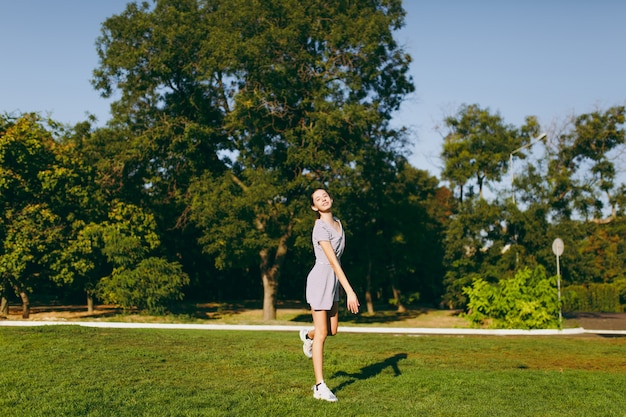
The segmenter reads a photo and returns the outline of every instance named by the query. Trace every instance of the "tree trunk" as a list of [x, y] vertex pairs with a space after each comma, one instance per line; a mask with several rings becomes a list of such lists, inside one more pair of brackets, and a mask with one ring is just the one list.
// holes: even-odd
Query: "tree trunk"
[[0, 317], [7, 317], [9, 313], [9, 305], [8, 300], [5, 296], [1, 296], [3, 297], [0, 297]]
[[[259, 253], [261, 261], [260, 264], [260, 270], [262, 278], [264, 292], [263, 301], [263, 320], [276, 320], [276, 302], [281, 268], [288, 250], [287, 246], [287, 242], [291, 234], [293, 225], [289, 224], [286, 231], [281, 237], [274, 252], [267, 248], [261, 250]], [[272, 251], [275, 254], [271, 256]], [[263, 228], [258, 226], [260, 230]]]
[[372, 262], [370, 256], [368, 264], [368, 268], [366, 276], [366, 294], [365, 294], [367, 313], [374, 314], [375, 312], [371, 290], [371, 278]]
[[401, 300], [401, 291], [397, 288], [395, 284], [392, 284], [392, 289], [395, 301], [396, 301], [397, 309], [398, 312], [406, 312], [406, 308], [403, 304]]
[[88, 313], [93, 313], [94, 311], [94, 298], [92, 294], [88, 293], [87, 296], [87, 309]]
[[[371, 291], [369, 288], [366, 291], [365, 295], [367, 312], [374, 315], [375, 311], [372, 296]], [[369, 286], [369, 281], [368, 283], [368, 288]]]
[[30, 304], [28, 295], [26, 291], [20, 289], [19, 294], [22, 301], [22, 318], [24, 319], [28, 319], [30, 314]]
[[276, 297], [277, 293], [278, 283], [275, 277], [271, 276], [269, 271], [262, 273], [262, 278], [264, 291], [263, 302], [263, 320], [267, 320], [267, 321], [276, 319]]

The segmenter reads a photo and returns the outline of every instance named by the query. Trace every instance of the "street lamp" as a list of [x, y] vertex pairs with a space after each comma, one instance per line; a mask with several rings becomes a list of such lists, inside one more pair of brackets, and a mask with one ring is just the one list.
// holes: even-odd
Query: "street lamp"
[[546, 133], [541, 133], [540, 135], [532, 140], [527, 144], [521, 147], [514, 150], [510, 153], [509, 165], [509, 169], [511, 172], [511, 189], [513, 198], [513, 202], [515, 205], [515, 193], [513, 187], [514, 180], [513, 161], [513, 155], [518, 152], [530, 147], [536, 143], [546, 138]]

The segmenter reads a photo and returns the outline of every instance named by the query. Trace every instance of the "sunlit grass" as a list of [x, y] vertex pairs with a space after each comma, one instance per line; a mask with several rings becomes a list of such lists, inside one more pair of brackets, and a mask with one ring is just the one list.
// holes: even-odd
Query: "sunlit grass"
[[591, 336], [567, 337], [506, 337], [412, 336], [343, 334], [328, 340], [326, 360], [326, 381], [340, 399], [335, 405], [312, 399], [310, 387], [314, 383], [311, 362], [303, 356], [298, 336], [289, 332], [262, 332], [86, 328], [75, 326], [45, 326], [30, 328], [0, 328], [0, 353], [2, 357], [0, 412], [2, 416], [307, 416], [315, 415], [388, 416], [625, 416], [626, 405], [623, 390], [626, 380], [626, 339]]

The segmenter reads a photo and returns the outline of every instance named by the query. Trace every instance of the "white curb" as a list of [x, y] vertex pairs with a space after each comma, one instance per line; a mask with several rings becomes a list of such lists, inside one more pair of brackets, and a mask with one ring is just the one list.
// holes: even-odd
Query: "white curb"
[[[420, 335], [484, 335], [517, 336], [562, 335], [596, 334], [609, 335], [626, 335], [626, 330], [588, 330], [580, 327], [563, 329], [534, 329], [530, 330], [514, 329], [482, 329], [460, 328], [415, 328], [393, 327], [340, 327], [339, 332], [352, 333], [397, 334]], [[156, 323], [106, 322], [80, 321], [38, 321], [0, 320], [0, 327], [30, 327], [56, 325], [74, 325], [86, 327], [114, 328], [151, 329], [213, 330], [267, 331], [299, 331], [305, 325], [239, 325], [217, 324], [190, 324]]]

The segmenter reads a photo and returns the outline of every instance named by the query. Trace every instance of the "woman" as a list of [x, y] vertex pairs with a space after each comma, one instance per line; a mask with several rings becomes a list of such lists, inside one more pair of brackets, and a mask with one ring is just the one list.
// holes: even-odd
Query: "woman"
[[317, 384], [313, 387], [314, 398], [334, 402], [338, 399], [325, 384], [323, 374], [323, 354], [324, 344], [327, 336], [333, 336], [337, 333], [338, 325], [338, 310], [339, 292], [338, 283], [340, 283], [347, 295], [347, 307], [350, 312], [357, 314], [359, 309], [359, 301], [342, 268], [339, 259], [345, 247], [345, 235], [339, 219], [335, 218], [332, 213], [333, 200], [325, 189], [317, 188], [311, 195], [311, 206], [318, 216], [313, 229], [312, 238], [316, 263], [307, 277], [306, 298], [311, 307], [314, 328], [300, 330], [300, 337], [303, 342], [303, 351], [306, 356], [313, 359], [314, 374]]

